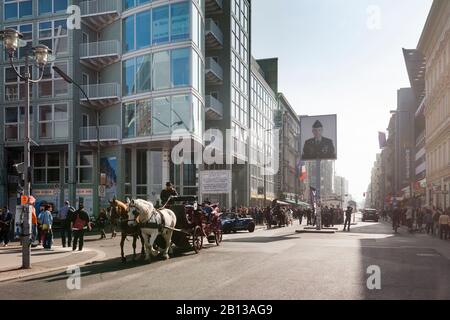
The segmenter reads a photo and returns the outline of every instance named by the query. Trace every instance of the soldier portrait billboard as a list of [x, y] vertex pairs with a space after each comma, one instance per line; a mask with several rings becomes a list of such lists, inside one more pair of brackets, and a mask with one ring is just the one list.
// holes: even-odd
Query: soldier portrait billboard
[[301, 117], [301, 156], [303, 161], [320, 160], [337, 160], [337, 115], [322, 115], [320, 116], [309, 116]]

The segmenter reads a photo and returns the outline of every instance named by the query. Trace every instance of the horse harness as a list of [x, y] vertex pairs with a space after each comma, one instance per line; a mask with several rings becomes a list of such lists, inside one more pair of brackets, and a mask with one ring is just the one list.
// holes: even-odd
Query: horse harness
[[153, 210], [157, 212], [156, 213], [160, 215], [161, 219], [161, 223], [160, 224], [157, 222], [150, 222], [148, 221], [144, 223], [139, 223], [139, 225], [141, 228], [158, 229], [159, 232], [161, 232], [165, 229], [172, 229], [165, 225], [165, 221], [164, 216], [160, 210], [156, 209]]

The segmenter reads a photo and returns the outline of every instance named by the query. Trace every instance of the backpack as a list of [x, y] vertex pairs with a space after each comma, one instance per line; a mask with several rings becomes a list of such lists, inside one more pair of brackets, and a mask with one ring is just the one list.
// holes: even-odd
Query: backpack
[[73, 229], [80, 230], [84, 229], [85, 225], [86, 225], [86, 221], [82, 219], [81, 218], [79, 213], [76, 217], [75, 222], [73, 224]]

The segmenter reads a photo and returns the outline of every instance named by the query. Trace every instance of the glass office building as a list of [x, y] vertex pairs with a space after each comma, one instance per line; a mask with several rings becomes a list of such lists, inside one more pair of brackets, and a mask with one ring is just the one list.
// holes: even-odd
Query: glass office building
[[[199, 195], [199, 170], [223, 169], [232, 171], [233, 194], [217, 199], [227, 205], [249, 205], [265, 180], [268, 200], [273, 193], [273, 178], [263, 179], [249, 164], [250, 149], [255, 148], [267, 155], [272, 153], [268, 140], [273, 123], [274, 96], [265, 79], [252, 71], [251, 44], [251, 2], [247, 0], [39, 0], [4, 0], [0, 6], [0, 28], [15, 28], [23, 33], [27, 45], [18, 50], [15, 59], [23, 73], [23, 58], [30, 47], [43, 43], [55, 51], [56, 61], [46, 67], [42, 81], [32, 89], [31, 134], [37, 145], [32, 148], [32, 188], [36, 198], [50, 202], [59, 208], [67, 198], [75, 205], [81, 198], [90, 213], [95, 214], [113, 198], [137, 197], [157, 201], [165, 182], [172, 181], [181, 195]], [[3, 53], [0, 57], [0, 76], [2, 95], [0, 161], [5, 164], [0, 171], [0, 202], [14, 209], [17, 198], [17, 177], [12, 165], [23, 160], [24, 84], [14, 74]], [[222, 131], [232, 130], [232, 156], [239, 163], [209, 167], [191, 164], [175, 165], [171, 159], [171, 152], [176, 142], [171, 141], [171, 135], [181, 129], [194, 146], [202, 144], [204, 131], [214, 127]], [[54, 64], [79, 83], [89, 98], [85, 97], [76, 87], [69, 85], [51, 69]], [[81, 11], [81, 29], [70, 29], [73, 18], [66, 11], [69, 5], [78, 5]], [[248, 134], [253, 127], [266, 133], [267, 139], [251, 140]], [[98, 154], [97, 126], [100, 146]]]

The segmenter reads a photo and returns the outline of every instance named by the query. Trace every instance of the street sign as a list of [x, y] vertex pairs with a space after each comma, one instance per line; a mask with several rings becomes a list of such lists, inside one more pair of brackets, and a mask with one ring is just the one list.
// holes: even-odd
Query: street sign
[[98, 188], [98, 191], [99, 197], [103, 197], [102, 198], [106, 197], [106, 187], [104, 185], [100, 185]]
[[21, 205], [25, 205], [28, 204], [28, 197], [26, 196], [21, 196]]

